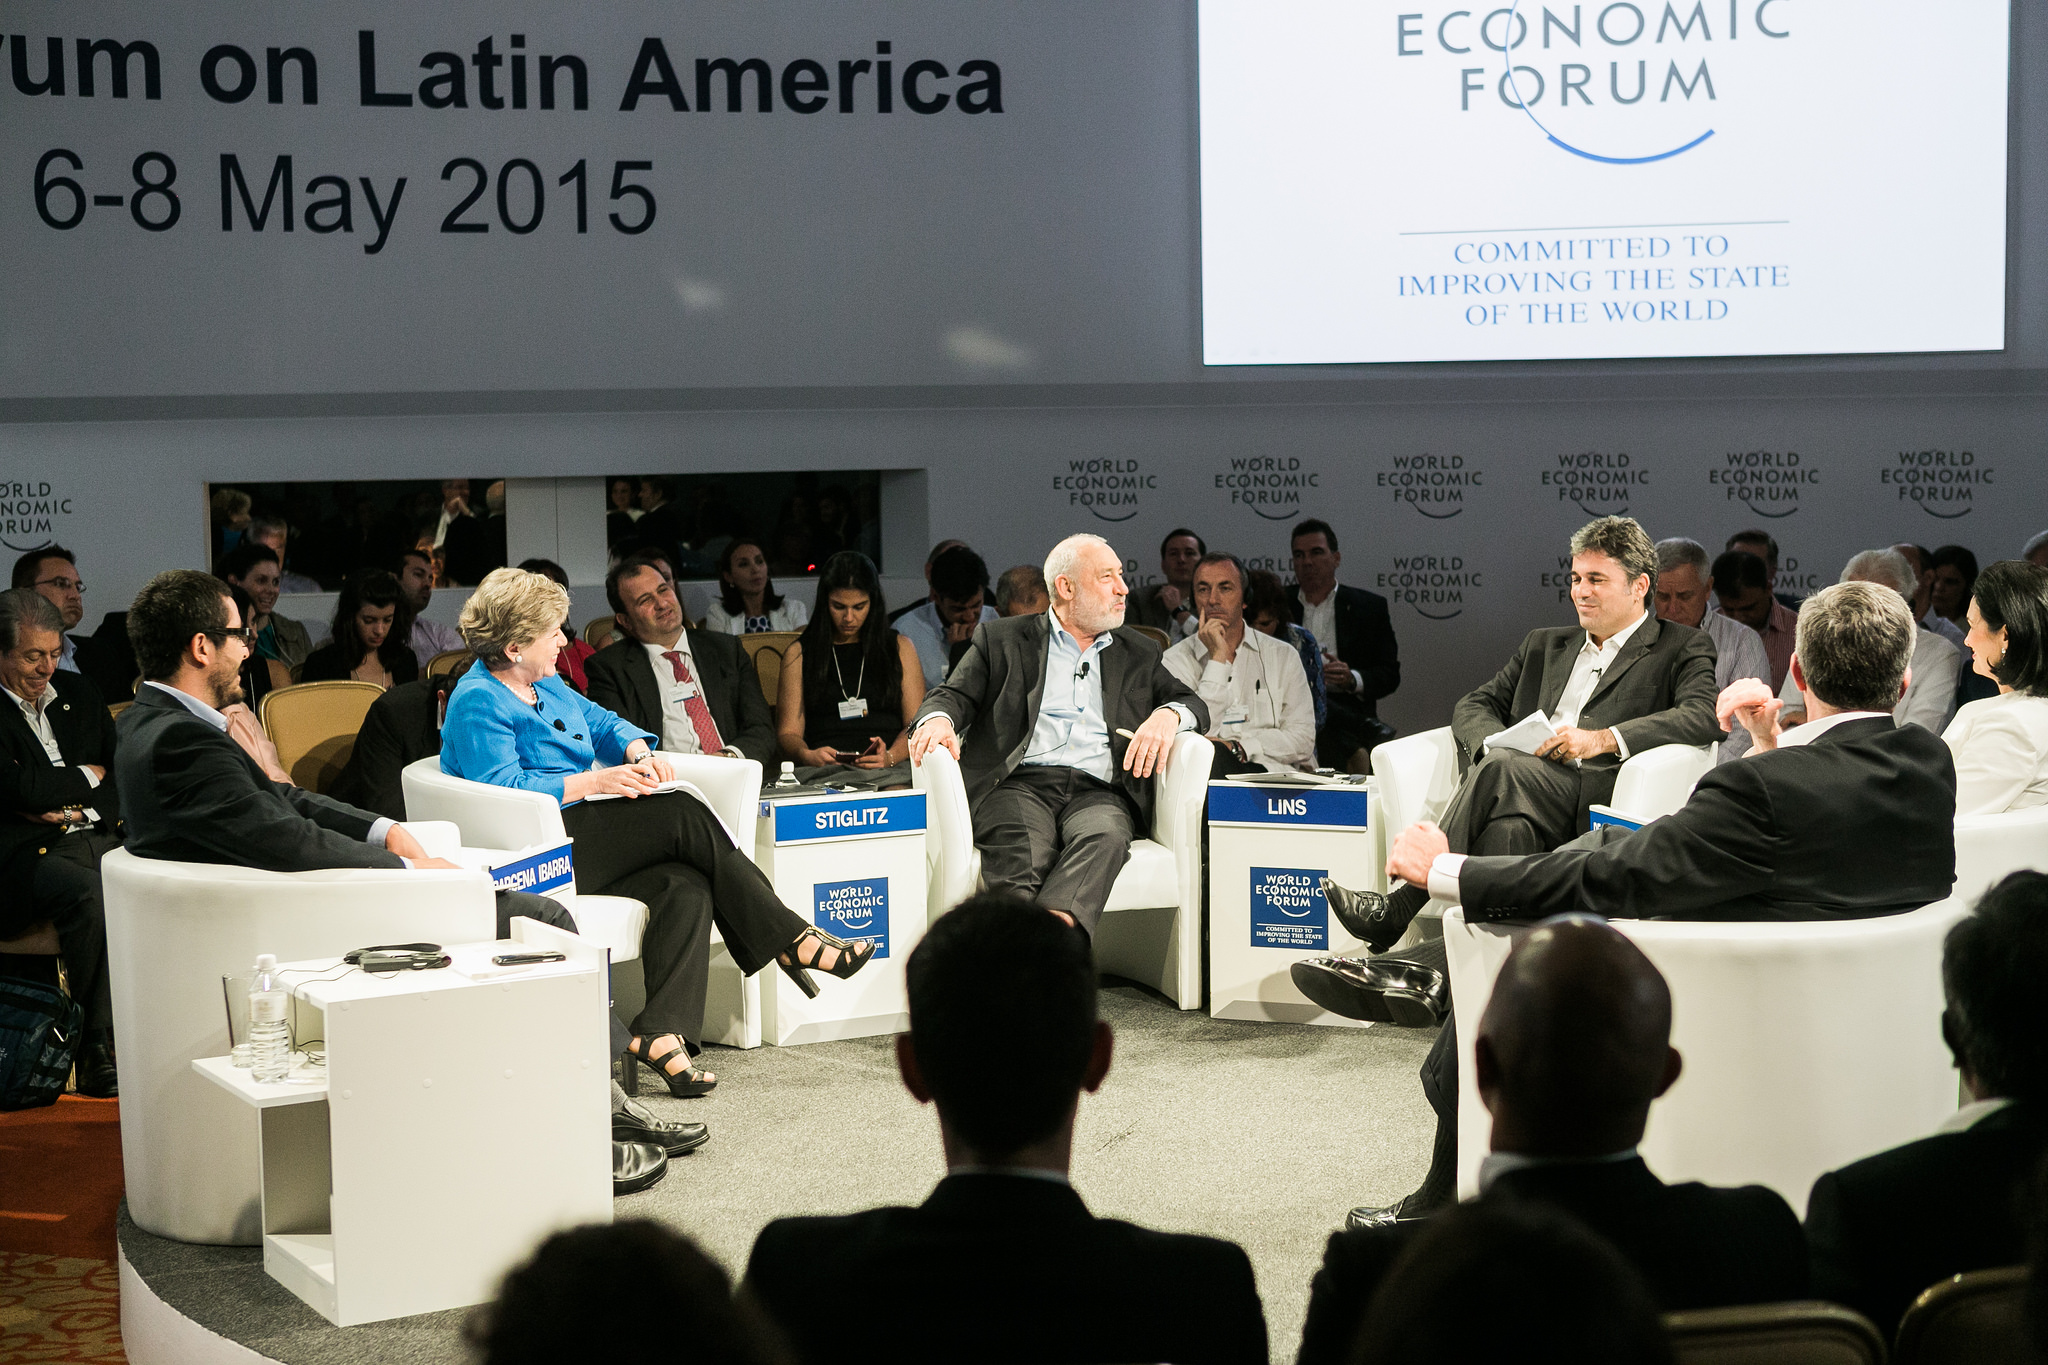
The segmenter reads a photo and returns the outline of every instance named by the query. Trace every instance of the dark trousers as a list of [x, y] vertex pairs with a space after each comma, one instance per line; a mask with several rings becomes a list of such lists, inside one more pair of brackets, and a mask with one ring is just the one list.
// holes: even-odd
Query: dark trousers
[[1325, 722], [1318, 732], [1316, 748], [1319, 764], [1341, 771], [1346, 771], [1354, 755], [1362, 751], [1369, 755], [1375, 746], [1393, 737], [1396, 732], [1376, 716], [1366, 702], [1352, 694], [1332, 691], [1327, 696]]
[[82, 1009], [87, 1030], [110, 1029], [113, 1025], [107, 958], [105, 915], [99, 866], [102, 855], [121, 844], [117, 837], [90, 829], [64, 834], [51, 825], [49, 841], [22, 847], [9, 871], [26, 874], [27, 894], [6, 897], [0, 908], [0, 939], [23, 936], [44, 922], [51, 923], [57, 934], [70, 994]]
[[982, 876], [987, 889], [1012, 891], [1069, 914], [1092, 938], [1115, 880], [1127, 860], [1136, 825], [1130, 805], [1118, 790], [1074, 768], [1037, 765], [1019, 767], [984, 797], [973, 814], [974, 839], [983, 856]]
[[675, 1033], [696, 1049], [701, 1045], [710, 956], [709, 934], [715, 922], [735, 963], [748, 975], [760, 970], [801, 936], [808, 923], [779, 901], [764, 874], [728, 837], [714, 813], [688, 793], [674, 792], [628, 800], [580, 803], [563, 810], [565, 828], [572, 837], [579, 889], [640, 900], [650, 908], [640, 954], [646, 981], [646, 1005], [632, 1023], [632, 1031], [646, 1038]]

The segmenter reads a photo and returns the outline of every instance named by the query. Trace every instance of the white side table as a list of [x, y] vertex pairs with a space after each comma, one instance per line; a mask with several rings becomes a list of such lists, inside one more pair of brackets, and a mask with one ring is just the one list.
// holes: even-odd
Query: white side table
[[[517, 942], [449, 946], [457, 967], [373, 977], [329, 959], [284, 964], [297, 1043], [324, 1039], [325, 1081], [259, 1083], [224, 1057], [199, 1059], [193, 1069], [254, 1107], [259, 1123], [265, 1271], [336, 1325], [345, 1326], [484, 1302], [495, 1294], [502, 1275], [552, 1231], [613, 1217], [609, 1151], [609, 1050], [604, 951], [532, 920], [518, 919]], [[492, 954], [522, 949], [558, 949], [568, 959], [474, 980], [457, 968], [486, 972]]]
[[1372, 889], [1380, 844], [1375, 822], [1377, 795], [1362, 784], [1316, 787], [1268, 786], [1216, 780], [1209, 784], [1208, 815], [1210, 850], [1210, 1012], [1214, 1018], [1361, 1027], [1366, 1025], [1324, 1011], [1295, 989], [1288, 970], [1294, 962], [1316, 956], [1357, 954], [1363, 948], [1332, 916], [1319, 884], [1325, 875], [1347, 887]]
[[925, 930], [927, 920], [926, 797], [922, 791], [867, 792], [775, 799], [770, 789], [760, 803], [755, 857], [780, 898], [809, 922], [844, 939], [875, 941], [877, 956], [847, 981], [814, 971], [822, 992], [812, 1001], [773, 965], [761, 974], [762, 1036], [770, 1044], [787, 1045], [903, 1032], [909, 1025], [903, 966]]

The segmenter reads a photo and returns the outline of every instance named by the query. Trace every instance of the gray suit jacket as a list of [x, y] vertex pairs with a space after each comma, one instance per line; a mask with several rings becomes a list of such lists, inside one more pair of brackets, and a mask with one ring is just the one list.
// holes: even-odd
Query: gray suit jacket
[[[1706, 632], [1650, 617], [1636, 630], [1594, 690], [1579, 717], [1581, 729], [1617, 729], [1632, 755], [1663, 744], [1708, 745], [1722, 736], [1716, 721], [1715, 646]], [[1556, 709], [1587, 633], [1579, 626], [1531, 630], [1507, 665], [1492, 680], [1464, 696], [1455, 706], [1452, 725], [1462, 770], [1477, 760], [1483, 740], [1540, 708], [1548, 714]], [[1584, 761], [1585, 772], [1619, 768], [1620, 756], [1609, 754]]]
[[[968, 649], [942, 684], [928, 692], [911, 726], [934, 713], [944, 713], [962, 736], [962, 773], [971, 805], [977, 802], [1018, 767], [1035, 728], [1044, 685], [1050, 629], [1045, 614], [998, 619], [978, 625]], [[1199, 697], [1164, 668], [1161, 648], [1127, 625], [1112, 631], [1113, 643], [1100, 654], [1103, 694], [1116, 785], [1133, 805], [1141, 830], [1150, 827], [1153, 782], [1135, 779], [1121, 767], [1128, 742], [1113, 732], [1118, 728], [1135, 730], [1155, 709], [1173, 702], [1189, 708], [1199, 733], [1210, 729], [1209, 713]]]

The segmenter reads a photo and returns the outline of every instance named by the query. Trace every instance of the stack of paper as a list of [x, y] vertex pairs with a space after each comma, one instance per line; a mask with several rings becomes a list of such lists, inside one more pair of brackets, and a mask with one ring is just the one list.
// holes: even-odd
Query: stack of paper
[[1487, 750], [1508, 749], [1533, 754], [1540, 745], [1558, 733], [1557, 728], [1540, 708], [1518, 723], [1486, 738], [1483, 745]]

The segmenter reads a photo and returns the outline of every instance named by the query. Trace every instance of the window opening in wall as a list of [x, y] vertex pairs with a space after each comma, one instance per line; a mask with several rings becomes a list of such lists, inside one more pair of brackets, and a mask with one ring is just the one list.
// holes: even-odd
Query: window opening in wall
[[214, 563], [247, 539], [268, 544], [284, 558], [284, 592], [336, 591], [353, 571], [372, 568], [398, 572], [402, 554], [416, 548], [433, 556], [437, 587], [474, 586], [489, 572], [506, 564], [505, 482], [499, 478], [449, 478], [437, 480], [254, 482], [215, 483], [209, 486], [211, 551]]
[[607, 540], [614, 558], [640, 548], [658, 549], [669, 556], [680, 579], [717, 579], [721, 557], [736, 539], [744, 538], [762, 546], [771, 574], [788, 577], [810, 577], [834, 552], [860, 550], [881, 568], [880, 470], [856, 471], [642, 475], [614, 475], [606, 480]]

